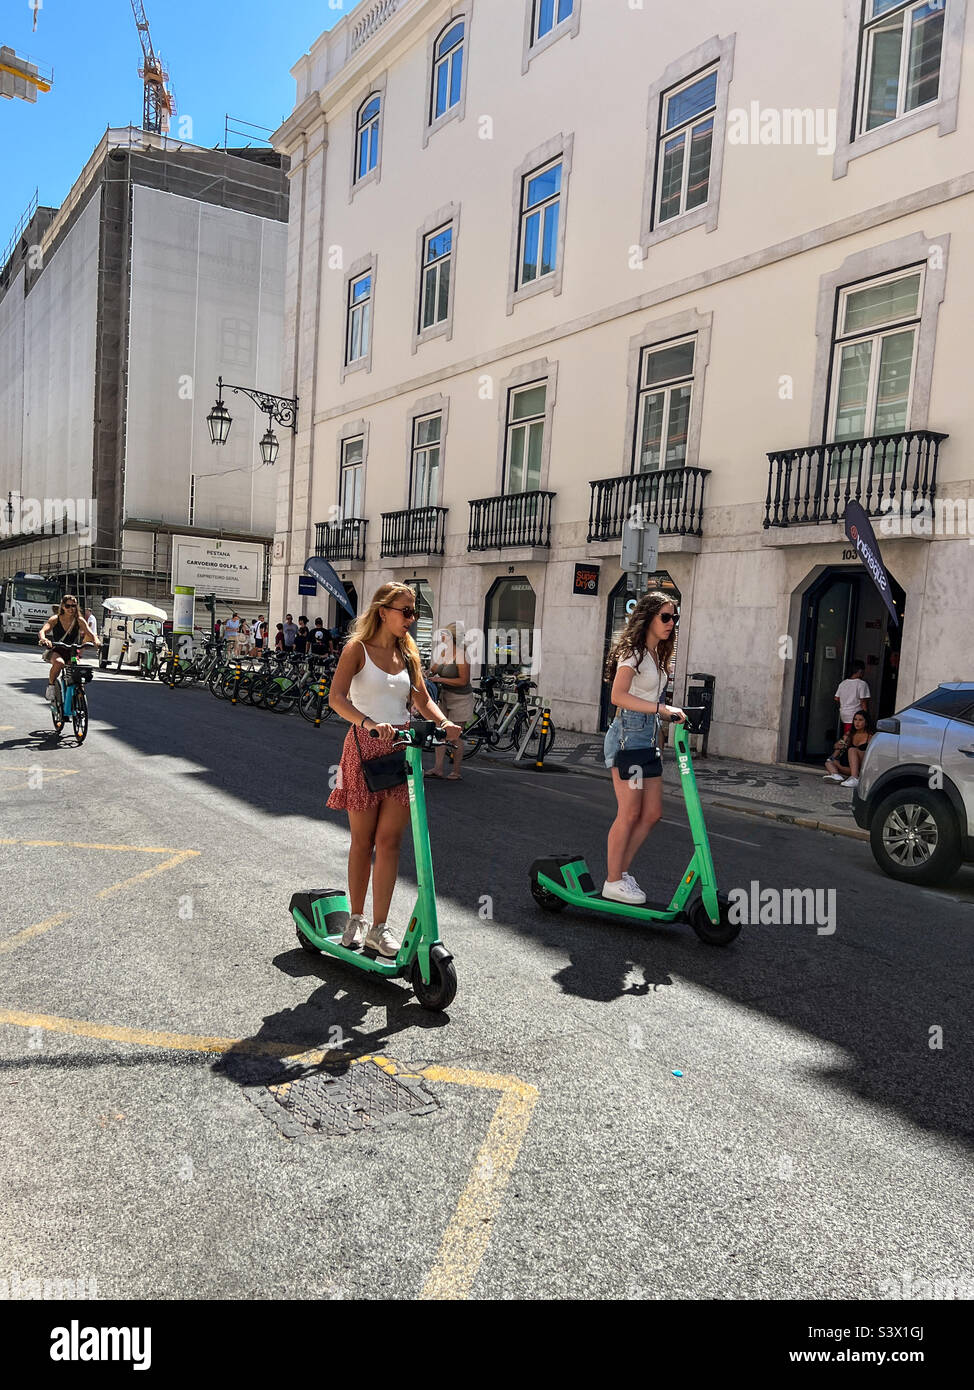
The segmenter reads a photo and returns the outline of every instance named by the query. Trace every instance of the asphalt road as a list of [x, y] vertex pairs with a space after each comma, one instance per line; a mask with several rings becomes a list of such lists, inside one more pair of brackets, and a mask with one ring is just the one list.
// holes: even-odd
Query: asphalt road
[[[441, 934], [455, 956], [460, 990], [446, 1017], [422, 1012], [407, 988], [298, 949], [287, 905], [293, 889], [344, 883], [346, 820], [323, 805], [343, 731], [108, 674], [89, 686], [93, 722], [84, 747], [52, 740], [38, 655], [8, 643], [0, 649], [0, 1086], [5, 1126], [0, 1278], [92, 1281], [103, 1298], [856, 1298], [902, 1297], [908, 1279], [973, 1280], [970, 1197], [974, 873], [967, 869], [944, 893], [901, 887], [877, 872], [865, 844], [707, 807], [720, 885], [835, 890], [835, 924], [749, 925], [730, 949], [707, 948], [686, 928], [641, 929], [578, 913], [546, 914], [529, 897], [527, 866], [541, 853], [584, 849], [599, 877], [612, 790], [595, 779], [467, 764], [463, 785], [427, 783]], [[289, 1137], [272, 1086], [322, 1075], [321, 1049], [339, 1046], [360, 1061], [344, 1073], [381, 1081], [395, 1070], [422, 1077], [410, 1093], [428, 1111], [332, 1136]], [[669, 896], [690, 854], [683, 807], [672, 798], [635, 871], [652, 896]], [[407, 843], [394, 908], [401, 923], [413, 904], [413, 860]]]

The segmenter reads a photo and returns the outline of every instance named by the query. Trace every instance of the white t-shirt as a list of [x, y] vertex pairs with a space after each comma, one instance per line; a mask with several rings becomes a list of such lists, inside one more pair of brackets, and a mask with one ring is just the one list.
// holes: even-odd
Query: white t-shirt
[[870, 689], [864, 680], [849, 678], [840, 683], [835, 693], [836, 697], [839, 701], [841, 718], [843, 723], [851, 723], [856, 712], [861, 709], [861, 699], [870, 700]]
[[[636, 698], [657, 703], [661, 700], [669, 679], [667, 672], [658, 669], [655, 657], [651, 651], [646, 650], [643, 655], [640, 670], [635, 672], [630, 688], [630, 694]], [[635, 671], [637, 664], [637, 656], [633, 656], [619, 660], [619, 668], [630, 667]]]

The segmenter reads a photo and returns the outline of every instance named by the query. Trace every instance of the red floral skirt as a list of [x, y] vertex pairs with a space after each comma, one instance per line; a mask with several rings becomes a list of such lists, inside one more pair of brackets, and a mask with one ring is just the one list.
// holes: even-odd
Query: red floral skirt
[[328, 808], [358, 811], [369, 810], [379, 806], [384, 799], [391, 798], [406, 806], [410, 803], [406, 783], [378, 792], [372, 792], [366, 783], [362, 769], [362, 760], [367, 761], [396, 751], [396, 743], [392, 740], [371, 737], [367, 732], [358, 731], [358, 749], [354, 729], [350, 727], [345, 738], [335, 787], [326, 803]]

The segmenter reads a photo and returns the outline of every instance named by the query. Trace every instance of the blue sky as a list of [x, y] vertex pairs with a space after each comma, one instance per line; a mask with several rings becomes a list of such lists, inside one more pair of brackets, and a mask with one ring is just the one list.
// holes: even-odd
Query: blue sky
[[[0, 251], [37, 187], [41, 205], [60, 205], [107, 126], [142, 125], [141, 49], [130, 0], [41, 0], [35, 33], [30, 0], [0, 0], [0, 43], [54, 71], [54, 87], [34, 104], [0, 99]], [[355, 8], [356, 0], [344, 0], [344, 10], [332, 8], [328, 0], [143, 0], [154, 44], [168, 65], [179, 115], [193, 118], [192, 142], [209, 147], [223, 143], [225, 113], [273, 129], [293, 109], [295, 86], [289, 70], [321, 33]]]

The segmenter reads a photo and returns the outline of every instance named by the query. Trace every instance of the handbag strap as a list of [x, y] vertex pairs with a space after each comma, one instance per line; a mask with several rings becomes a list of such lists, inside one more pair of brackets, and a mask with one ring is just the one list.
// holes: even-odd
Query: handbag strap
[[362, 755], [359, 743], [357, 725], [356, 727], [353, 723], [352, 728], [354, 739], [360, 762], [364, 767], [365, 761]]

